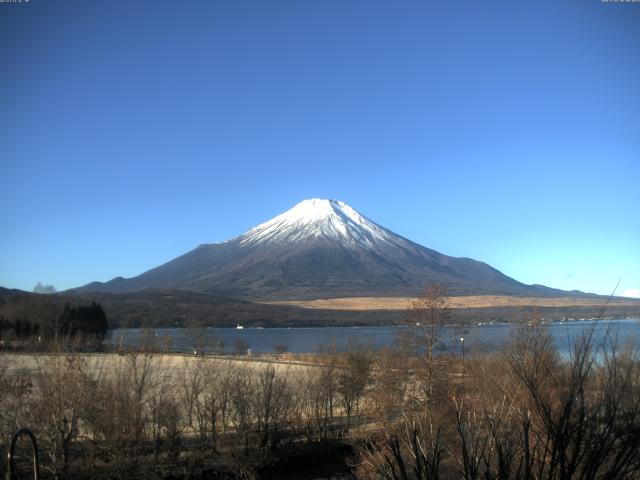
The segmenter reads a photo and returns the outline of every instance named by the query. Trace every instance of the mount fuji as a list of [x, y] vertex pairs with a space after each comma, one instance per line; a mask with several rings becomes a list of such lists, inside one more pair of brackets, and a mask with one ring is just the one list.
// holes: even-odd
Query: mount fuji
[[253, 300], [287, 300], [365, 296], [415, 296], [425, 283], [436, 282], [443, 284], [450, 295], [514, 295], [559, 296], [569, 293], [541, 286], [522, 284], [484, 263], [472, 259], [450, 257], [412, 242], [373, 222], [343, 202], [323, 199], [310, 199], [236, 237], [221, 243], [205, 244], [160, 266], [128, 279], [118, 277], [105, 283], [93, 282], [76, 290], [83, 292], [125, 293], [149, 289], [174, 289], [233, 296]]

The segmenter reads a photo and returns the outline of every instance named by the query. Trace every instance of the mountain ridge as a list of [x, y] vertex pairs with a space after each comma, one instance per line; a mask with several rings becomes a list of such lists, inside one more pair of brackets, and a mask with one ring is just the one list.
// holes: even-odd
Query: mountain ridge
[[[416, 296], [424, 284], [432, 282], [442, 283], [451, 295], [490, 294], [513, 295], [560, 296], [573, 293], [538, 285], [525, 285], [483, 262], [466, 257], [450, 257], [400, 236], [362, 215], [344, 202], [316, 198], [302, 201], [290, 209], [225, 242], [200, 245], [194, 249], [159, 266], [130, 278], [117, 277], [105, 283], [93, 282], [77, 289], [81, 292], [100, 292], [123, 293], [153, 288], [171, 288], [257, 300], [331, 298], [361, 296]], [[587, 295], [581, 292], [574, 295]]]

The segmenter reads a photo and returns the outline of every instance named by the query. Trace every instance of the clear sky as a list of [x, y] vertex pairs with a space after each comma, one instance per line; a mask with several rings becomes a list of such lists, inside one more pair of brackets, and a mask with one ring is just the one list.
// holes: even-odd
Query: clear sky
[[640, 3], [615, 3], [596, 0], [446, 1], [203, 1], [33, 0], [0, 5], [0, 286], [31, 290], [38, 280], [64, 289], [120, 275], [133, 276], [204, 243], [228, 239], [310, 197], [341, 199], [384, 227], [440, 252], [484, 261], [522, 282], [608, 294], [621, 278], [618, 293], [640, 288]]

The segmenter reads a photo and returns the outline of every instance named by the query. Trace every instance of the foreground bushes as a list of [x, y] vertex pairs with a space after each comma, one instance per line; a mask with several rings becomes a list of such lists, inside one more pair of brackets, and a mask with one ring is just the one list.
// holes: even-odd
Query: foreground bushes
[[65, 353], [37, 356], [3, 355], [0, 361], [0, 428], [4, 447], [13, 431], [28, 425], [39, 438], [45, 475], [61, 478], [157, 478], [170, 475], [181, 478], [259, 478], [259, 472], [270, 470], [277, 457], [304, 450], [306, 446], [342, 438], [356, 449], [349, 461], [357, 477], [385, 479], [570, 479], [638, 478], [640, 466], [640, 363], [633, 349], [620, 349], [610, 333], [597, 345], [589, 333], [575, 344], [571, 358], [560, 359], [544, 326], [522, 327], [502, 353], [468, 355], [465, 359], [434, 354], [437, 331], [415, 332], [412, 347], [372, 352], [355, 344], [344, 354], [328, 351], [315, 357], [314, 366], [289, 366], [204, 358], [160, 355], [145, 347], [120, 355], [80, 355]]
[[362, 478], [401, 479], [611, 479], [640, 478], [640, 363], [633, 349], [620, 349], [610, 331], [598, 345], [593, 340], [593, 330], [577, 341], [569, 359], [559, 359], [545, 327], [531, 326], [520, 329], [509, 350], [499, 355], [478, 355], [465, 364], [458, 363], [459, 375], [453, 375], [449, 363], [434, 365], [433, 395], [418, 403], [405, 396], [398, 421], [362, 446], [359, 473]]
[[282, 365], [260, 364], [208, 358], [162, 355], [147, 349], [135, 349], [122, 355], [83, 355], [67, 353], [28, 356], [3, 355], [0, 370], [0, 427], [5, 448], [12, 433], [21, 427], [28, 427], [36, 433], [41, 449], [43, 472], [59, 478], [85, 477], [138, 478], [144, 475], [154, 479], [163, 471], [179, 471], [186, 475], [209, 470], [227, 473], [231, 478], [250, 477], [284, 443], [326, 441], [337, 438], [344, 430], [341, 417], [342, 405], [348, 405], [350, 416], [357, 406], [361, 389], [347, 388], [350, 382], [341, 378], [351, 371], [348, 360], [336, 355], [322, 355], [314, 367], [290, 368]]

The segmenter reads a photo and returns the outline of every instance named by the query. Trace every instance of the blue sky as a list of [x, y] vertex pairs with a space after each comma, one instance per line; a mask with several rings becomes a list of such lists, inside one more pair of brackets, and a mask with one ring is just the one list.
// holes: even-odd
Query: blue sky
[[0, 3], [0, 199], [3, 211], [0, 232], [0, 286], [31, 290], [38, 280], [64, 289], [120, 275], [133, 276], [204, 243], [228, 239], [310, 197], [337, 198], [397, 233], [443, 253], [480, 259], [523, 282], [608, 294], [621, 278], [619, 293], [640, 287], [640, 5], [584, 0], [414, 2], [350, 1], [109, 1], [33, 0], [21, 3]]

